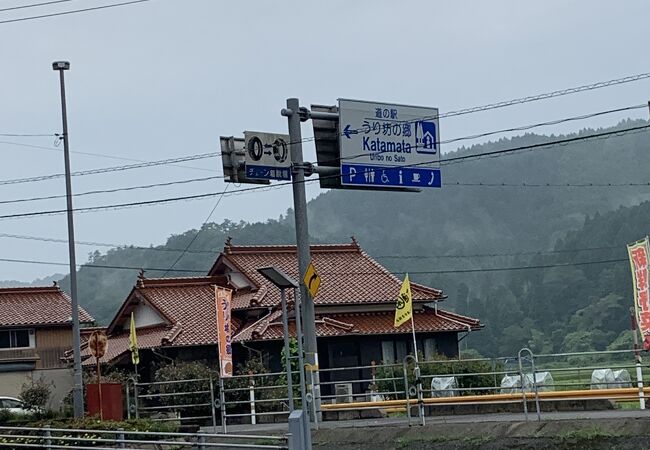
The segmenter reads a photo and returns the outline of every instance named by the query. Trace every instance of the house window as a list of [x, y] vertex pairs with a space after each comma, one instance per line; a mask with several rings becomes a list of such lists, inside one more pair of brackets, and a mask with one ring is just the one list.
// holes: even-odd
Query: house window
[[428, 339], [424, 339], [424, 354], [425, 360], [430, 361], [428, 360], [433, 360], [435, 356], [437, 353], [436, 343], [434, 338], [426, 338]]
[[0, 349], [25, 348], [29, 348], [34, 346], [33, 341], [33, 330], [22, 329], [24, 330], [10, 330], [0, 331]]
[[382, 362], [386, 364], [390, 364], [395, 362], [395, 358], [394, 341], [381, 341], [382, 353]]
[[396, 351], [397, 361], [402, 362], [407, 355], [408, 353], [407, 342], [403, 341], [396, 341], [395, 343], [396, 347]]
[[[401, 363], [407, 355], [409, 353], [409, 345], [407, 341], [382, 341], [382, 361], [387, 364], [396, 362]], [[411, 343], [410, 347], [412, 347]]]

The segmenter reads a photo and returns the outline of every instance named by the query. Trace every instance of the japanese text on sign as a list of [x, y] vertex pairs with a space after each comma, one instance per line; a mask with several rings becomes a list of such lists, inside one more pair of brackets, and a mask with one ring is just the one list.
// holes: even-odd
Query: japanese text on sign
[[648, 237], [644, 240], [627, 246], [631, 265], [635, 300], [635, 309], [639, 329], [643, 337], [643, 345], [645, 350], [650, 349], [650, 289], [648, 263], [649, 248]]
[[232, 377], [233, 373], [232, 352], [232, 341], [231, 308], [232, 290], [219, 287], [215, 287], [217, 321], [218, 343], [220, 367], [220, 375], [222, 378], [227, 377]]

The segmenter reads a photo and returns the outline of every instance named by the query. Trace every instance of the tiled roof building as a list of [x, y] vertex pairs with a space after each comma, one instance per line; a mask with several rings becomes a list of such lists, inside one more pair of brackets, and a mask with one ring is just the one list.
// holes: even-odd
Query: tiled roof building
[[[68, 295], [56, 285], [49, 287], [34, 287], [0, 288], [0, 327], [28, 325], [33, 326], [60, 325], [70, 324], [71, 318], [71, 301]], [[93, 322], [94, 320], [86, 311], [79, 308], [80, 322]]]
[[[55, 409], [61, 406], [61, 401], [72, 387], [72, 378], [65, 357], [73, 344], [71, 315], [72, 310], [70, 297], [55, 284], [54, 286], [36, 287], [0, 288], [0, 395], [18, 396], [22, 385], [30, 380], [40, 379], [52, 385], [52, 394], [49, 406]], [[78, 308], [81, 325], [91, 324], [95, 319], [82, 308]]]
[[[131, 312], [135, 317], [140, 348], [163, 352], [167, 357], [215, 358], [217, 341], [214, 286], [223, 286], [233, 289], [232, 314], [235, 362], [245, 359], [250, 349], [266, 354], [269, 365], [278, 366], [283, 336], [279, 290], [259, 274], [257, 268], [276, 266], [292, 277], [298, 279], [296, 246], [236, 246], [228, 242], [205, 277], [189, 278], [147, 279], [141, 276], [108, 328], [109, 349], [104, 361], [128, 362], [128, 334]], [[320, 290], [315, 300], [316, 326], [322, 366], [367, 364], [372, 360], [395, 360], [404, 356], [412, 342], [410, 326], [393, 327], [395, 301], [402, 281], [374, 260], [354, 240], [348, 244], [311, 246], [312, 262], [322, 279]], [[482, 326], [478, 320], [438, 309], [437, 303], [447, 298], [441, 290], [411, 282], [415, 311], [414, 320], [419, 342], [417, 348], [428, 356], [438, 353], [454, 356], [458, 353], [457, 334], [479, 330]], [[288, 293], [290, 331], [295, 336], [293, 291]]]

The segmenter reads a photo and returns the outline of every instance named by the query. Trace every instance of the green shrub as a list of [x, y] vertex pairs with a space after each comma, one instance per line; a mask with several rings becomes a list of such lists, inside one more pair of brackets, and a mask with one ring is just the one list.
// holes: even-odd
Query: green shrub
[[[452, 360], [438, 354], [433, 360], [423, 361], [420, 357], [420, 368], [421, 376], [438, 375], [443, 376], [455, 374], [459, 388], [458, 395], [480, 395], [496, 393], [494, 389], [489, 389], [477, 391], [472, 391], [468, 389], [493, 387], [495, 384], [494, 375], [490, 372], [502, 370], [502, 364], [497, 362], [495, 366], [489, 361], [474, 361]], [[376, 375], [378, 392], [404, 391], [403, 369], [401, 365], [393, 367], [379, 367]], [[413, 372], [415, 365], [411, 360], [407, 368], [409, 387], [415, 384], [415, 378]], [[423, 381], [423, 389], [426, 394], [430, 389], [430, 377]], [[401, 397], [404, 395], [388, 395], [392, 398]], [[478, 374], [463, 376], [463, 374]], [[399, 378], [392, 381], [391, 378]]]
[[[126, 439], [152, 440], [158, 438], [155, 436], [129, 435], [128, 431], [150, 432], [154, 433], [159, 432], [174, 432], [178, 431], [178, 425], [170, 422], [158, 422], [145, 419], [141, 419], [122, 421], [100, 421], [95, 418], [86, 418], [70, 420], [41, 420], [26, 423], [25, 426], [29, 428], [42, 428], [46, 426], [56, 429], [79, 429], [90, 431], [82, 435], [70, 433], [64, 435], [67, 437], [77, 437], [85, 439], [98, 439], [102, 437], [107, 437], [111, 438], [114, 436], [98, 433], [92, 431], [124, 429]], [[98, 442], [85, 441], [79, 440], [58, 440], [53, 436], [51, 444], [65, 447], [72, 446], [101, 446]], [[31, 444], [42, 444], [42, 441], [27, 437], [15, 438], [0, 438], [0, 444], [26, 443]], [[27, 432], [22, 430], [18, 432], [6, 431], [4, 434], [41, 435], [41, 431], [33, 431]], [[60, 432], [55, 435], [61, 436]]]
[[[196, 361], [191, 362], [174, 362], [160, 367], [155, 373], [154, 378], [156, 382], [180, 381], [182, 382], [152, 385], [149, 390], [148, 394], [162, 394], [157, 400], [161, 405], [173, 407], [178, 405], [178, 409], [185, 417], [198, 416], [208, 416], [212, 414], [209, 406], [194, 406], [184, 407], [188, 405], [211, 404], [210, 383], [211, 377], [215, 386], [218, 382], [218, 369]], [[188, 393], [184, 395], [166, 395], [164, 394]], [[198, 381], [182, 381], [183, 380], [200, 380]]]
[[51, 395], [51, 385], [46, 383], [42, 380], [36, 380], [38, 381], [33, 381], [23, 384], [19, 397], [25, 404], [28, 409], [32, 411], [44, 411]]
[[[263, 400], [283, 399], [287, 397], [287, 388], [283, 387], [271, 388], [274, 386], [283, 386], [287, 383], [285, 375], [263, 375], [269, 373], [260, 358], [251, 358], [245, 364], [237, 366], [236, 375], [255, 374], [254, 380], [255, 386], [256, 412], [281, 411], [288, 409], [285, 401], [265, 401]], [[250, 407], [247, 401], [250, 399], [250, 378], [241, 377], [224, 380], [226, 392], [226, 402], [244, 402], [229, 406], [229, 410], [245, 412], [250, 412]], [[295, 384], [297, 388], [299, 388], [297, 380], [292, 380]], [[262, 400], [261, 404], [256, 402]], [[294, 395], [297, 401], [297, 396]]]

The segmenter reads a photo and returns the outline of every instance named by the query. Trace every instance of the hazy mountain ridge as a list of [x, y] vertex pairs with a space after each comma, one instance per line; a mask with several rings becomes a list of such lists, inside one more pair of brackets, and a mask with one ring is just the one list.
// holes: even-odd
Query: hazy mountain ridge
[[67, 276], [66, 275], [57, 273], [50, 276], [45, 277], [36, 279], [30, 282], [25, 282], [14, 280], [0, 280], [0, 288], [19, 287], [47, 286], [59, 281], [60, 280]]

